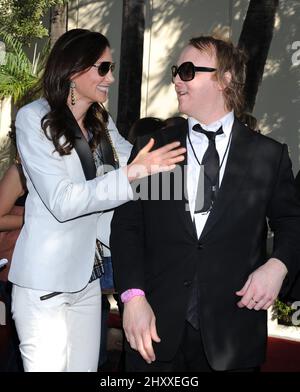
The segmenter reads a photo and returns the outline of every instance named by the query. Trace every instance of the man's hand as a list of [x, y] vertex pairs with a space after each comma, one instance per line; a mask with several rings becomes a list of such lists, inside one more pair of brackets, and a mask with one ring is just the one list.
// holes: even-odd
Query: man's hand
[[127, 340], [132, 348], [138, 351], [147, 363], [151, 363], [155, 360], [155, 356], [152, 344], [152, 340], [156, 342], [160, 342], [160, 338], [157, 334], [156, 325], [156, 320], [153, 311], [145, 297], [141, 296], [134, 297], [128, 302], [124, 304], [123, 325]]
[[279, 259], [271, 258], [263, 265], [250, 274], [245, 284], [241, 290], [236, 292], [237, 295], [242, 297], [237, 304], [240, 308], [246, 307], [249, 309], [262, 310], [260, 309], [266, 310], [273, 304], [277, 297], [281, 288], [284, 279], [287, 273], [287, 268]]

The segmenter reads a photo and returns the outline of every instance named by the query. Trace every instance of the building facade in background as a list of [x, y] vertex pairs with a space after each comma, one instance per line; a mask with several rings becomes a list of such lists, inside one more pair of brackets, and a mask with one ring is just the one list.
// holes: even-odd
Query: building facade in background
[[[229, 37], [237, 45], [250, 0], [145, 0], [145, 25], [141, 111], [141, 117], [150, 116], [166, 118], [177, 114], [177, 101], [170, 75], [170, 66], [175, 64], [182, 49], [191, 37], [203, 34], [216, 34]], [[262, 83], [258, 92], [254, 113], [259, 121], [261, 131], [277, 140], [288, 144], [295, 174], [300, 168], [300, 119], [299, 114], [300, 90], [300, 0], [279, 0], [279, 8], [276, 18], [273, 38], [266, 65]], [[120, 58], [123, 0], [70, 0], [68, 8], [68, 29], [79, 27], [99, 31], [109, 37], [114, 59], [117, 64], [115, 75], [116, 82], [111, 86], [109, 99], [107, 106], [113, 118], [117, 120], [118, 102], [118, 94], [123, 94], [118, 89], [118, 75]], [[0, 138], [7, 134], [7, 114], [2, 113]]]

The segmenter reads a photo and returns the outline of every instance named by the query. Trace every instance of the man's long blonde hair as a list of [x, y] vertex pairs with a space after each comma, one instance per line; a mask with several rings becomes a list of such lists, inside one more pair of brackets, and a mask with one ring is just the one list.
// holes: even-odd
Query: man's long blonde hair
[[[215, 75], [218, 81], [224, 88], [223, 92], [226, 109], [230, 111], [233, 110], [236, 117], [247, 123], [252, 128], [256, 128], [256, 119], [245, 112], [245, 101], [244, 90], [246, 75], [246, 55], [242, 50], [234, 46], [231, 42], [222, 40], [211, 36], [201, 36], [190, 39], [189, 44], [199, 50], [216, 56], [217, 68]], [[229, 72], [230, 77], [226, 77]]]

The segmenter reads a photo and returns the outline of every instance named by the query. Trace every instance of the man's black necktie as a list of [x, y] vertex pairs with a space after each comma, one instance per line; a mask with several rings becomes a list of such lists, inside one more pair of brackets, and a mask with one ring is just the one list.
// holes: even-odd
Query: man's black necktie
[[206, 150], [201, 163], [204, 167], [204, 202], [202, 208], [197, 208], [197, 200], [199, 200], [201, 195], [197, 195], [201, 190], [199, 186], [197, 191], [195, 213], [198, 213], [208, 211], [211, 207], [216, 198], [219, 187], [219, 172], [220, 164], [219, 157], [218, 153], [216, 149], [215, 139], [217, 135], [223, 134], [222, 126], [215, 132], [207, 131], [202, 128], [199, 123], [193, 126], [194, 131], [202, 133], [208, 138], [209, 144]]

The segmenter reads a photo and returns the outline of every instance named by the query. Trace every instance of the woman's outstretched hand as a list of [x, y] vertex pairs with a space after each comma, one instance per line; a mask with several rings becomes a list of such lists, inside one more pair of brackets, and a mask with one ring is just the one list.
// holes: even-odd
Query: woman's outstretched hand
[[137, 179], [161, 172], [173, 170], [177, 163], [184, 160], [184, 155], [182, 155], [186, 152], [186, 148], [180, 147], [180, 142], [175, 142], [168, 144], [153, 151], [150, 150], [153, 148], [154, 140], [155, 139], [151, 138], [147, 145], [141, 149], [135, 158], [126, 168], [127, 176], [130, 182], [131, 182]]

